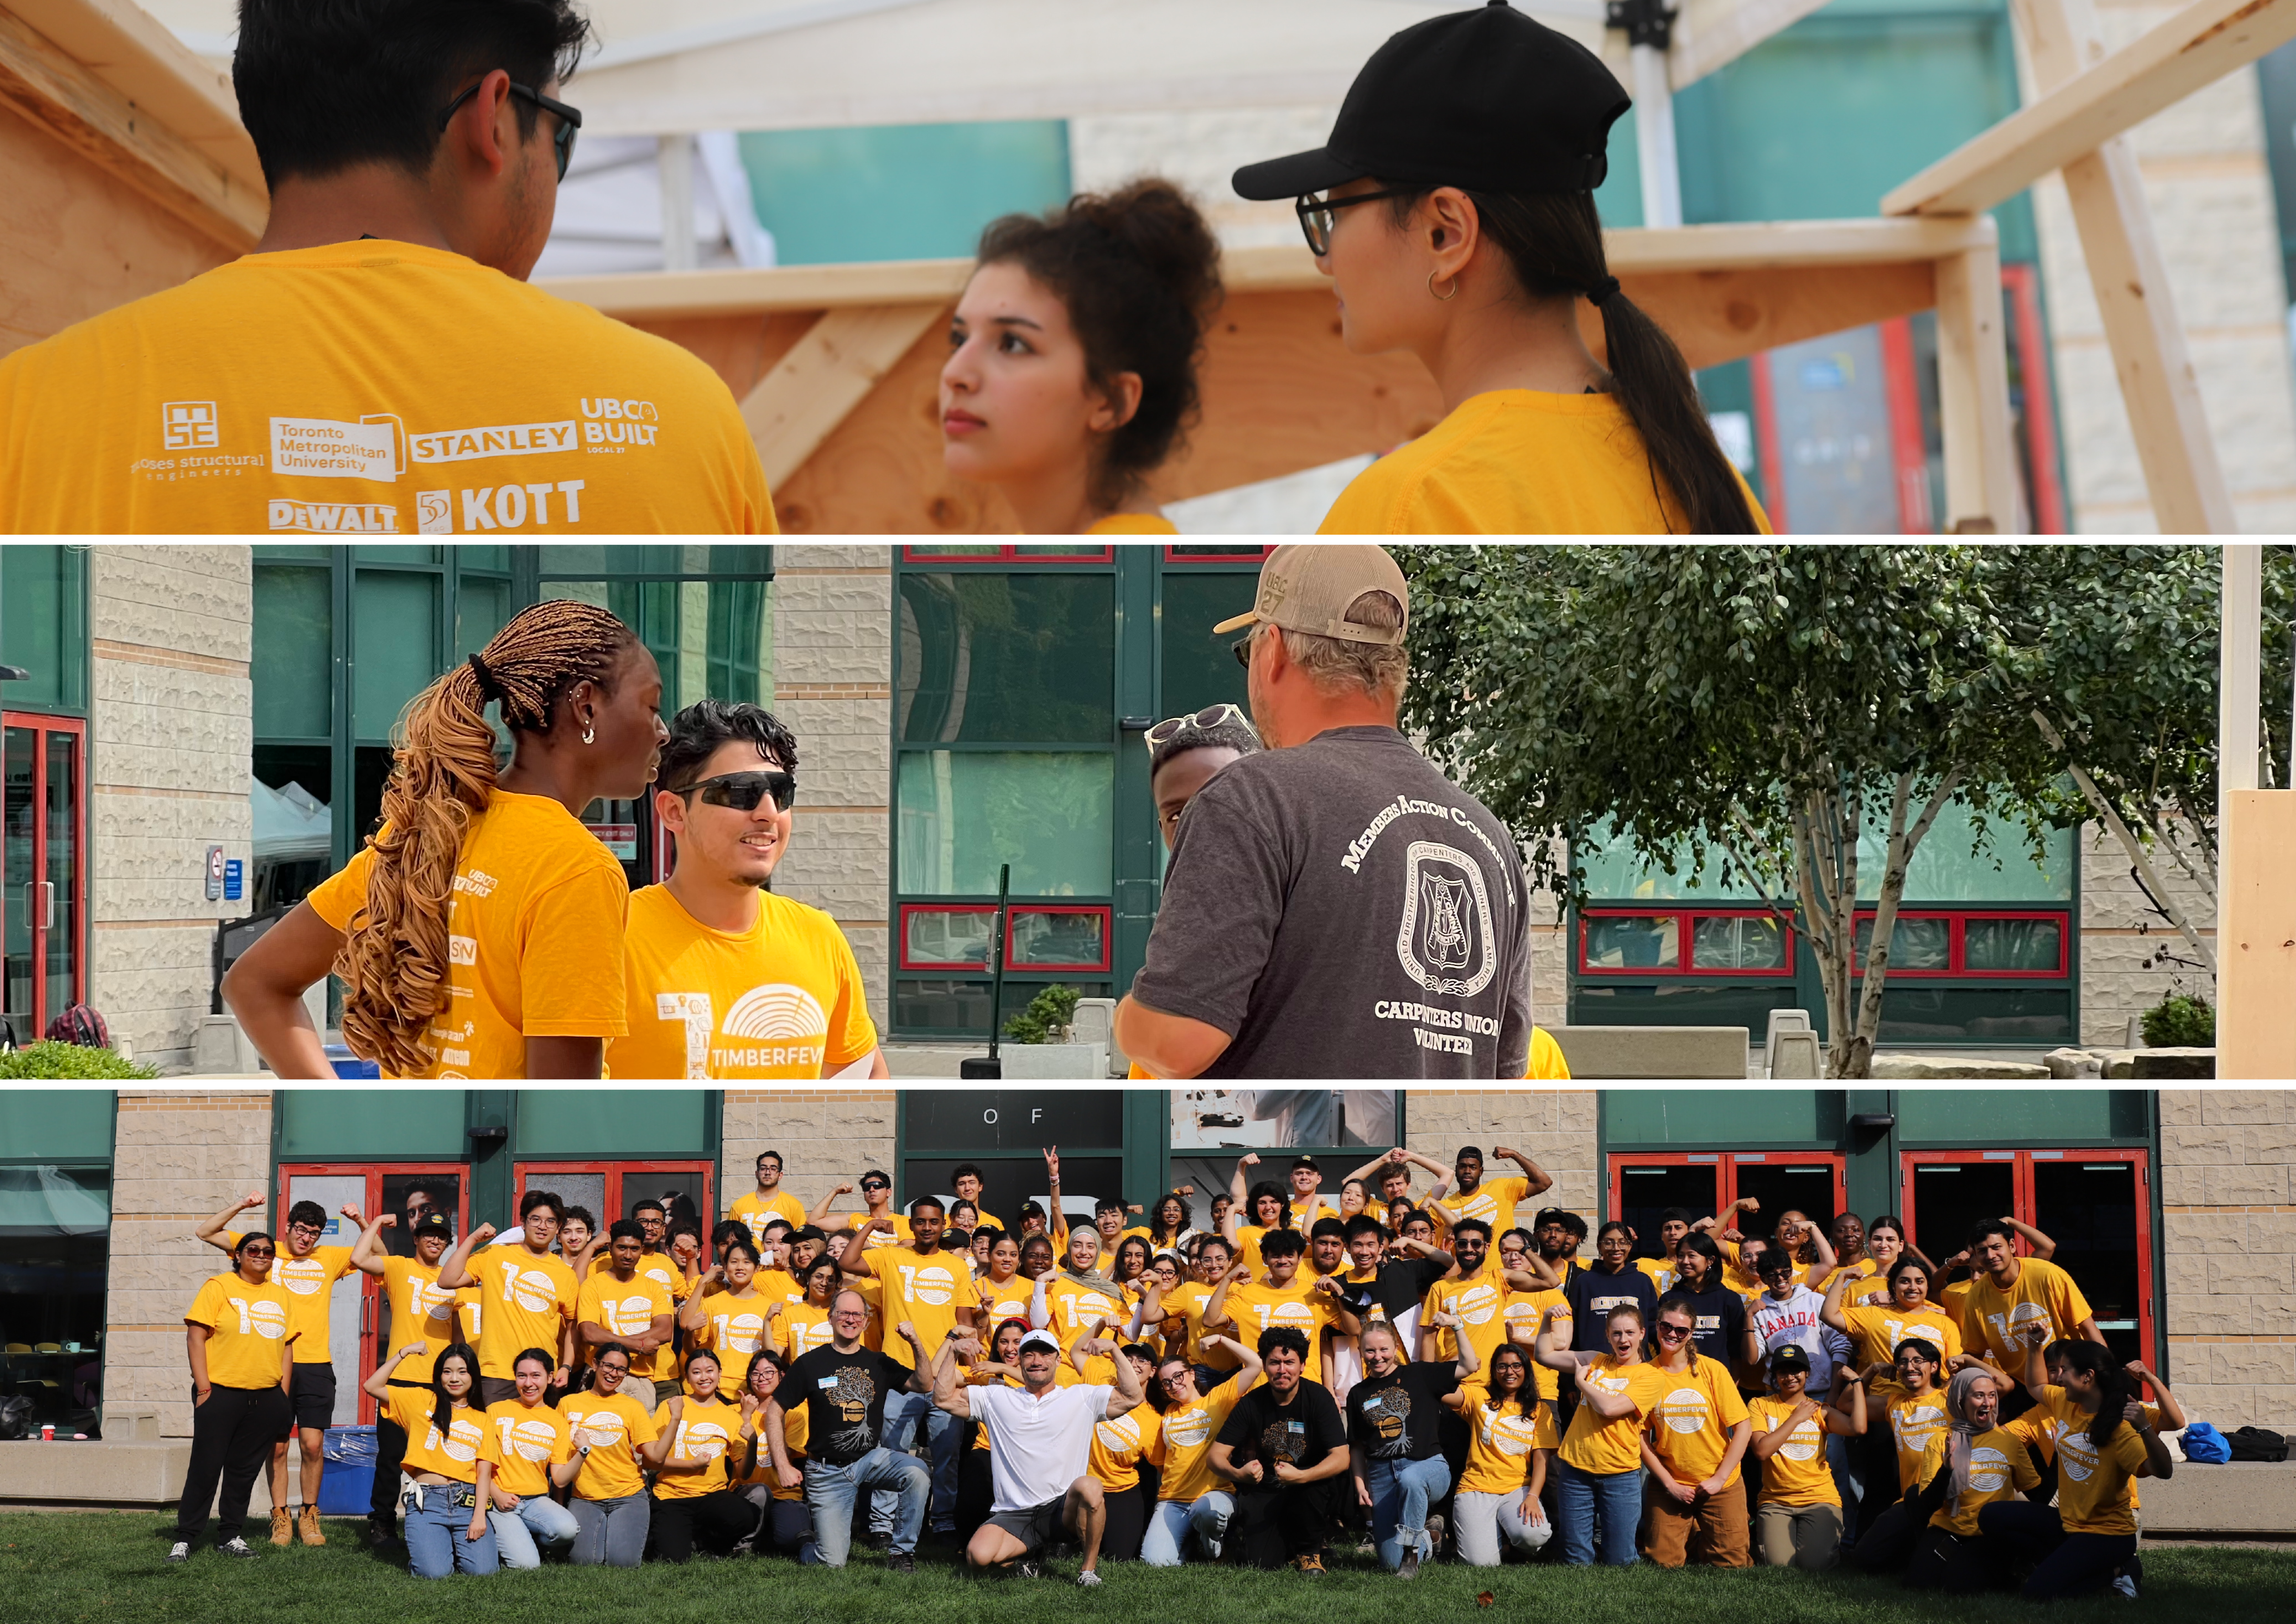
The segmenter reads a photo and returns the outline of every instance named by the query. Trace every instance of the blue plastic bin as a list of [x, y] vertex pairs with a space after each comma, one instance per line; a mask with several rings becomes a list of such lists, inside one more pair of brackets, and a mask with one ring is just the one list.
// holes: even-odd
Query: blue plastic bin
[[379, 1067], [376, 1062], [358, 1058], [344, 1045], [324, 1045], [324, 1053], [338, 1079], [380, 1080]]
[[370, 1511], [378, 1448], [373, 1425], [334, 1426], [325, 1431], [323, 1453], [325, 1463], [317, 1508], [324, 1516], [365, 1516]]

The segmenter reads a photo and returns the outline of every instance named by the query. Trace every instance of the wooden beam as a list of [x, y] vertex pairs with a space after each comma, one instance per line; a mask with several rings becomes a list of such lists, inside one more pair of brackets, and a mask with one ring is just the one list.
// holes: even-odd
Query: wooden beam
[[2296, 1076], [2296, 1005], [2288, 995], [2296, 980], [2296, 792], [2248, 789], [2232, 791], [2219, 833], [2224, 860], [2223, 910], [2218, 940], [2217, 1076], [2220, 1079], [2282, 1079]]
[[1940, 404], [1944, 447], [1946, 510], [1941, 528], [1948, 533], [2021, 533], [2030, 527], [2023, 513], [2008, 396], [2005, 323], [1997, 250], [1988, 243], [1939, 262], [1936, 272]]
[[116, 175], [164, 209], [229, 247], [244, 251], [258, 239], [267, 217], [267, 198], [112, 87], [10, 11], [0, 10], [0, 103], [61, 144]]
[[2296, 37], [2296, 0], [2197, 0], [2110, 56], [2084, 51], [2075, 70], [2059, 78], [2044, 78], [2041, 97], [1890, 192], [1881, 202], [1883, 215], [1972, 214], [1992, 208], [2168, 107]]
[[202, 59], [135, 0], [0, 0], [0, 4], [146, 114], [152, 115], [260, 195], [267, 193], [258, 155], [240, 118], [237, 98], [228, 70]]
[[793, 473], [947, 308], [939, 302], [829, 310], [782, 357], [742, 402], [742, 413], [756, 442], [769, 485], [777, 485]]

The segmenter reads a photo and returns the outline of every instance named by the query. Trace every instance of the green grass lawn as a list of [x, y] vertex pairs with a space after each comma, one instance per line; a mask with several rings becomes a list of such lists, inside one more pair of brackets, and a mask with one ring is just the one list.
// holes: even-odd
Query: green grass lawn
[[[1137, 1563], [1110, 1564], [1104, 1586], [1086, 1593], [1069, 1583], [1075, 1560], [1055, 1562], [1047, 1579], [980, 1581], [952, 1570], [946, 1548], [927, 1546], [916, 1575], [898, 1577], [865, 1551], [840, 1574], [780, 1560], [712, 1562], [622, 1571], [549, 1565], [538, 1571], [424, 1583], [361, 1549], [355, 1521], [329, 1521], [326, 1549], [258, 1547], [251, 1562], [219, 1558], [203, 1541], [188, 1567], [165, 1567], [171, 1522], [158, 1514], [43, 1513], [0, 1514], [0, 1619], [30, 1624], [134, 1620], [138, 1624], [1399, 1624], [1400, 1620], [1480, 1618], [1479, 1594], [1492, 1594], [1492, 1620], [1553, 1619], [1558, 1624], [1881, 1624], [1933, 1620], [1973, 1624], [2035, 1618], [2036, 1610], [2007, 1595], [1956, 1603], [1915, 1597], [1890, 1583], [1760, 1569], [1742, 1572], [1571, 1570], [1547, 1563], [1480, 1571], [1438, 1563], [1406, 1587], [1365, 1556], [1341, 1554], [1324, 1580], [1215, 1567], [1152, 1571]], [[2296, 1550], [2157, 1545], [2145, 1550], [2146, 1593], [2135, 1606], [2117, 1597], [2054, 1608], [2049, 1624], [2139, 1616], [2196, 1624], [2296, 1620]]]

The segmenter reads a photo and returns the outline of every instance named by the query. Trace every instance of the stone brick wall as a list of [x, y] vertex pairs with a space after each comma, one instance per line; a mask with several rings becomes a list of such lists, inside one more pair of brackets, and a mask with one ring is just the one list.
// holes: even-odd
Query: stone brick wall
[[[775, 890], [832, 914], [853, 946], [880, 1029], [890, 1023], [888, 882], [890, 865], [891, 548], [784, 543], [777, 547], [775, 587], [775, 709], [798, 735], [803, 790], [791, 848], [776, 873]], [[734, 1189], [751, 1187], [747, 1172]]]
[[[2284, 283], [2254, 68], [2247, 67], [2197, 94], [2131, 132], [2146, 195], [2212, 434], [2243, 532], [2280, 534], [2296, 529], [2296, 387], [2292, 387]], [[2074, 529], [2083, 532], [2152, 533], [2156, 526], [2062, 180], [2053, 173], [2033, 187]], [[2104, 45], [2116, 51], [2179, 9], [2173, 0], [2096, 0]]]
[[[2128, 1020], [2154, 1006], [2174, 991], [2213, 1000], [2212, 980], [2205, 969], [2177, 962], [2194, 957], [2179, 931], [2159, 917], [2131, 874], [2131, 865], [2120, 844], [2099, 824], [2091, 822], [2080, 829], [2081, 906], [2079, 923], [2080, 1040], [2087, 1045], [2118, 1047], [2125, 1041]], [[2204, 941], [2214, 943], [2214, 907], [2164, 853], [2155, 853], [2154, 866], [2177, 905], [2191, 917]]]
[[[1555, 1180], [1537, 1205], [1562, 1205], [1593, 1219], [1599, 1208], [1600, 1179], [1596, 1163], [1596, 1091], [1589, 1090], [1414, 1089], [1405, 1101], [1407, 1147], [1448, 1166], [1460, 1145], [1473, 1143], [1486, 1153], [1488, 1176], [1513, 1175], [1513, 1163], [1494, 1161], [1493, 1147], [1500, 1144], [1521, 1151]], [[1422, 1171], [1414, 1176], [1413, 1187], [1423, 1193], [1432, 1180]]]
[[192, 1238], [200, 1222], [250, 1192], [263, 1192], [268, 1199], [271, 1097], [268, 1092], [160, 1093], [121, 1091], [118, 1096], [104, 1366], [106, 1407], [157, 1407], [163, 1436], [189, 1436], [191, 1430], [190, 1381], [182, 1317], [202, 1281], [229, 1267], [223, 1254]]
[[2162, 1252], [2170, 1384], [2192, 1415], [2227, 1429], [2243, 1423], [2290, 1429], [2296, 1422], [2296, 1091], [2201, 1089], [2161, 1092]]
[[[754, 1159], [768, 1148], [782, 1153], [785, 1187], [810, 1210], [815, 1202], [839, 1182], [855, 1182], [865, 1168], [893, 1169], [896, 1094], [892, 1089], [726, 1090], [723, 1107], [720, 1173], [721, 1207], [755, 1188]], [[841, 1201], [838, 1211], [861, 1210], [858, 1193], [851, 1196], [849, 1208]]]
[[116, 1034], [132, 1039], [137, 1057], [168, 1070], [186, 1070], [192, 1030], [210, 1008], [212, 922], [245, 912], [246, 904], [206, 900], [204, 856], [209, 845], [220, 845], [251, 874], [251, 553], [247, 545], [103, 545], [90, 550], [93, 658], [91, 997]]

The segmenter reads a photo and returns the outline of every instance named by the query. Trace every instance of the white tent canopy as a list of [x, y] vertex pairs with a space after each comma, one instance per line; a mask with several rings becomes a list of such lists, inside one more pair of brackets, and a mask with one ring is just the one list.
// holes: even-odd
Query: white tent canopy
[[253, 848], [256, 859], [283, 862], [329, 857], [332, 848], [332, 820], [328, 805], [316, 800], [299, 783], [290, 783], [284, 791], [275, 790], [258, 779], [250, 779], [250, 795], [253, 815]]

